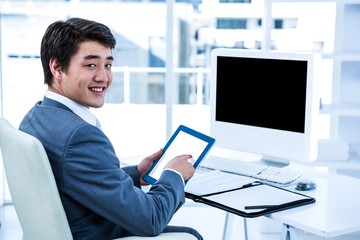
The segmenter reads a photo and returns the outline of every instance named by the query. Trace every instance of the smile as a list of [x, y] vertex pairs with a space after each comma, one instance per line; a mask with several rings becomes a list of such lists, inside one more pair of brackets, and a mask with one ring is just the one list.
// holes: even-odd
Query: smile
[[101, 92], [106, 88], [100, 87], [90, 87], [89, 89], [94, 92]]

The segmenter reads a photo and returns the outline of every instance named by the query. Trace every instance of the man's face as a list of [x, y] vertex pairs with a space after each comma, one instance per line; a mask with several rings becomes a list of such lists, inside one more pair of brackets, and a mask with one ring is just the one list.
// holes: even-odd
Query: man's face
[[98, 108], [103, 106], [106, 92], [112, 81], [112, 70], [111, 70], [113, 59], [111, 49], [104, 46], [94, 41], [80, 43], [78, 53], [71, 58], [69, 67], [66, 73], [62, 71], [61, 81], [58, 82], [57, 93], [60, 89], [60, 94], [61, 94], [87, 107], [91, 107]]

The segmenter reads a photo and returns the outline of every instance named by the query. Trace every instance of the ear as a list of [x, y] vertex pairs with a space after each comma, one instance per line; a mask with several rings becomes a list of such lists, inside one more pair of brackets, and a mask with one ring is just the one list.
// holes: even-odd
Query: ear
[[54, 80], [61, 80], [62, 76], [62, 70], [59, 64], [58, 63], [57, 59], [52, 58], [49, 63], [49, 66], [51, 71], [54, 78]]

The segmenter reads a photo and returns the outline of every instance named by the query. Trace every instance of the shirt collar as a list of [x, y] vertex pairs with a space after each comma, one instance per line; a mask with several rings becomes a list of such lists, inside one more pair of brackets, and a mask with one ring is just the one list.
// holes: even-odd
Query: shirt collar
[[54, 92], [47, 90], [45, 96], [50, 99], [54, 100], [63, 104], [69, 108], [77, 115], [90, 124], [96, 126], [96, 118], [94, 114], [86, 107], [68, 98]]

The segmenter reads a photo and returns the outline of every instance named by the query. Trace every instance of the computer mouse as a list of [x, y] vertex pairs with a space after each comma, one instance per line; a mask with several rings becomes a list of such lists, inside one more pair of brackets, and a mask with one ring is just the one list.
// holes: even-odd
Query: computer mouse
[[302, 191], [306, 191], [311, 190], [316, 188], [316, 184], [313, 181], [309, 180], [301, 180], [303, 181], [299, 181], [296, 186], [296, 190]]

